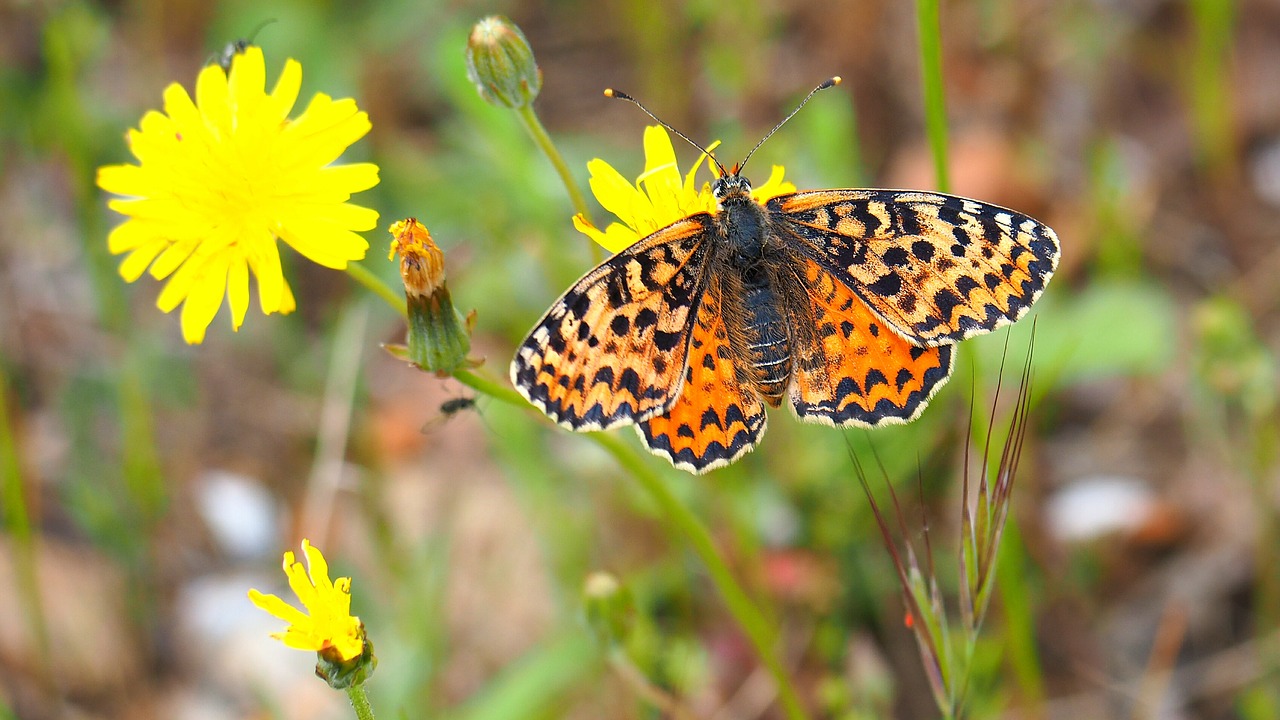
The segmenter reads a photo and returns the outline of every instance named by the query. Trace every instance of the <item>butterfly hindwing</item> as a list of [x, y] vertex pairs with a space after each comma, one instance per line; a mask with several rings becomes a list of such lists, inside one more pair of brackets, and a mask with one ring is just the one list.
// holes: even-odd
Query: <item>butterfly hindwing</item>
[[682, 384], [690, 333], [703, 291], [711, 217], [704, 213], [685, 218], [637, 242], [589, 272], [555, 302], [519, 348], [510, 368], [511, 381], [518, 391], [559, 424], [576, 431], [599, 430], [636, 422], [663, 412], [674, 402]]
[[952, 346], [925, 347], [912, 344], [884, 325], [870, 308], [845, 283], [813, 260], [797, 259], [803, 268], [810, 314], [806, 320], [814, 335], [793, 345], [793, 372], [790, 396], [795, 414], [804, 421], [833, 425], [871, 425], [906, 423], [918, 416], [934, 393], [945, 383], [952, 369]]
[[953, 343], [1018, 320], [1039, 296], [1055, 270], [1059, 254], [1058, 238], [1050, 228], [1023, 214], [978, 201], [930, 192], [877, 190], [819, 190], [776, 197], [766, 204], [781, 231], [794, 237], [800, 250], [848, 284], [885, 322], [916, 344], [934, 346]]
[[692, 331], [685, 381], [678, 399], [667, 412], [640, 423], [637, 429], [651, 451], [666, 458], [679, 468], [698, 473], [729, 464], [753, 448], [765, 432], [766, 420], [764, 406], [755, 392], [741, 382], [742, 374], [734, 359], [725, 322], [719, 278], [711, 277]]

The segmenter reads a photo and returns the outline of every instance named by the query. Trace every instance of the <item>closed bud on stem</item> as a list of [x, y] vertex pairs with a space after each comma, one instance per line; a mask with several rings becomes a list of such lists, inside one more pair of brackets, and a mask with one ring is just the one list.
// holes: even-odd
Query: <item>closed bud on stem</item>
[[495, 15], [484, 18], [474, 26], [468, 40], [466, 52], [468, 78], [475, 84], [480, 95], [489, 103], [513, 109], [529, 106], [540, 92], [543, 76], [534, 58], [533, 52], [521, 30], [507, 18]]
[[465, 322], [454, 308], [445, 280], [444, 255], [432, 240], [428, 230], [414, 218], [394, 222], [390, 229], [393, 239], [389, 259], [399, 253], [401, 274], [405, 289], [409, 324], [407, 348], [392, 350], [395, 354], [427, 371], [448, 374], [469, 363], [467, 355], [470, 349], [470, 334]]
[[606, 647], [613, 647], [621, 644], [625, 639], [634, 605], [631, 595], [618, 581], [613, 575], [603, 572], [593, 572], [585, 579], [583, 592], [585, 613], [588, 624], [599, 642]]

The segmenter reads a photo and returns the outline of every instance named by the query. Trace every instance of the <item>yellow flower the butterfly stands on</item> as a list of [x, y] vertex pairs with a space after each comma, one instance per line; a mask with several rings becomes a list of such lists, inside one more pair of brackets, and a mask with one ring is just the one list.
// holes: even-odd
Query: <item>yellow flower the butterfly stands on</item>
[[283, 274], [277, 240], [282, 240], [310, 261], [336, 270], [364, 257], [369, 244], [356, 233], [376, 228], [378, 212], [348, 202], [352, 195], [378, 184], [378, 167], [370, 163], [331, 165], [348, 147], [370, 131], [370, 120], [354, 101], [317, 94], [298, 118], [289, 119], [301, 86], [301, 65], [288, 59], [272, 93], [265, 93], [265, 66], [261, 48], [251, 46], [233, 57], [229, 74], [216, 64], [204, 68], [197, 78], [194, 101], [181, 84], [172, 84], [164, 90], [164, 112], [149, 111], [128, 135], [129, 146], [138, 163], [100, 167], [96, 182], [103, 190], [126, 197], [110, 200], [109, 207], [129, 218], [110, 233], [107, 243], [112, 254], [128, 253], [118, 270], [124, 279], [132, 283], [148, 268], [155, 279], [169, 278], [156, 303], [166, 313], [182, 304], [181, 329], [186, 342], [199, 344], [226, 296], [235, 330], [242, 324], [249, 304], [249, 275], [257, 277], [259, 303], [264, 313], [290, 313], [296, 302]]
[[[509, 374], [515, 389], [557, 423], [573, 431], [594, 431], [634, 424], [648, 449], [695, 474], [732, 463], [754, 448], [766, 430], [765, 406], [787, 405], [802, 421], [838, 426], [873, 426], [908, 422], [916, 418], [951, 373], [954, 343], [1017, 321], [1040, 295], [1057, 266], [1059, 240], [1051, 229], [1024, 214], [982, 202], [931, 192], [849, 189], [796, 192], [778, 167], [759, 189], [740, 173], [746, 161], [728, 170], [715, 163], [715, 182], [699, 187], [692, 171], [681, 177], [667, 133], [650, 127], [645, 134], [646, 169], [635, 186], [599, 159], [591, 163], [591, 187], [602, 204], [621, 219], [602, 231], [576, 216], [574, 226], [616, 254], [586, 274], [549, 308], [518, 349]], [[813, 92], [838, 83], [836, 77]]]
[[[646, 166], [634, 185], [604, 160], [596, 158], [588, 163], [590, 188], [601, 206], [619, 218], [622, 222], [612, 222], [602, 232], [579, 214], [573, 218], [574, 226], [609, 251], [615, 253], [668, 225], [698, 212], [714, 212], [716, 204], [709, 181], [697, 185], [696, 174], [708, 157], [703, 154], [682, 178], [678, 168], [674, 149], [668, 132], [662, 126], [650, 126], [645, 129], [643, 141]], [[753, 199], [762, 202], [778, 195], [794, 192], [796, 186], [783, 180], [784, 167], [774, 166], [769, 180], [751, 193]], [[719, 143], [712, 143], [708, 149], [713, 151]], [[711, 164], [712, 173], [716, 172], [718, 166]]]

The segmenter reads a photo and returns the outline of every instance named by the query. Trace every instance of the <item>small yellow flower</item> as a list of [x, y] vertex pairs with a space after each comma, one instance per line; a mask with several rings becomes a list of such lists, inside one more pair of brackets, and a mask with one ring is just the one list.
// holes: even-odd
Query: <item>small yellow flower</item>
[[336, 99], [317, 93], [300, 116], [289, 119], [301, 86], [301, 66], [290, 58], [270, 95], [265, 92], [265, 66], [261, 49], [252, 45], [234, 56], [229, 74], [216, 64], [205, 67], [197, 78], [194, 101], [182, 86], [174, 82], [164, 90], [164, 112], [149, 111], [126, 137], [138, 163], [100, 167], [96, 182], [103, 190], [126, 197], [111, 200], [108, 207], [128, 217], [107, 238], [111, 254], [127, 253], [118, 271], [128, 283], [137, 280], [147, 268], [155, 279], [169, 278], [156, 303], [166, 313], [182, 305], [181, 326], [185, 341], [199, 344], [226, 297], [234, 330], [242, 324], [249, 304], [249, 275], [256, 275], [259, 302], [264, 314], [293, 312], [296, 300], [283, 276], [277, 240], [281, 240], [312, 261], [329, 268], [344, 269], [348, 262], [363, 258], [369, 244], [355, 232], [376, 228], [378, 212], [346, 202], [355, 194], [378, 184], [378, 167], [370, 162], [331, 166], [347, 147], [370, 131], [369, 117], [350, 99]]
[[[602, 232], [579, 214], [573, 218], [575, 227], [611, 252], [617, 252], [659, 229], [698, 212], [716, 212], [716, 202], [709, 183], [695, 185], [695, 175], [708, 156], [702, 155], [682, 179], [677, 166], [674, 149], [666, 129], [660, 126], [648, 126], [644, 135], [645, 168], [634, 185], [604, 160], [594, 159], [588, 163], [589, 183], [593, 193], [604, 208], [618, 217], [622, 222], [613, 222]], [[796, 190], [793, 184], [783, 180], [784, 167], [774, 165], [768, 181], [753, 190], [751, 195], [758, 203]], [[711, 162], [711, 171], [718, 176], [718, 167]], [[707, 148], [714, 151], [717, 142]]]
[[365, 643], [365, 632], [359, 618], [350, 615], [350, 578], [339, 578], [335, 583], [329, 579], [327, 563], [321, 552], [304, 539], [302, 545], [308, 567], [297, 561], [293, 552], [284, 552], [283, 566], [291, 588], [307, 612], [300, 611], [276, 596], [262, 593], [255, 589], [249, 590], [248, 595], [252, 602], [261, 609], [289, 623], [287, 630], [271, 635], [293, 649], [316, 651], [330, 661], [346, 662], [361, 656]]

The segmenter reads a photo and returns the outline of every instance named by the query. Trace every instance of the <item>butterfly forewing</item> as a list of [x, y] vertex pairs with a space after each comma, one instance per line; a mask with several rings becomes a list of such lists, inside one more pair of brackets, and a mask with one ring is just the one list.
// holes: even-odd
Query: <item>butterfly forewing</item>
[[705, 240], [709, 237], [711, 217], [704, 213], [681, 220], [630, 246], [588, 273], [555, 302], [519, 348], [511, 366], [511, 383], [531, 402], [559, 424], [577, 431], [605, 429], [659, 415], [674, 403], [682, 385], [691, 329], [702, 296], [706, 263]]
[[795, 238], [799, 251], [814, 259], [849, 285], [891, 328], [916, 344], [934, 346], [952, 343], [997, 328], [1020, 318], [1037, 298], [1056, 269], [1059, 243], [1052, 229], [1023, 214], [994, 205], [939, 193], [879, 190], [822, 190], [781, 196], [766, 203], [780, 233]]

